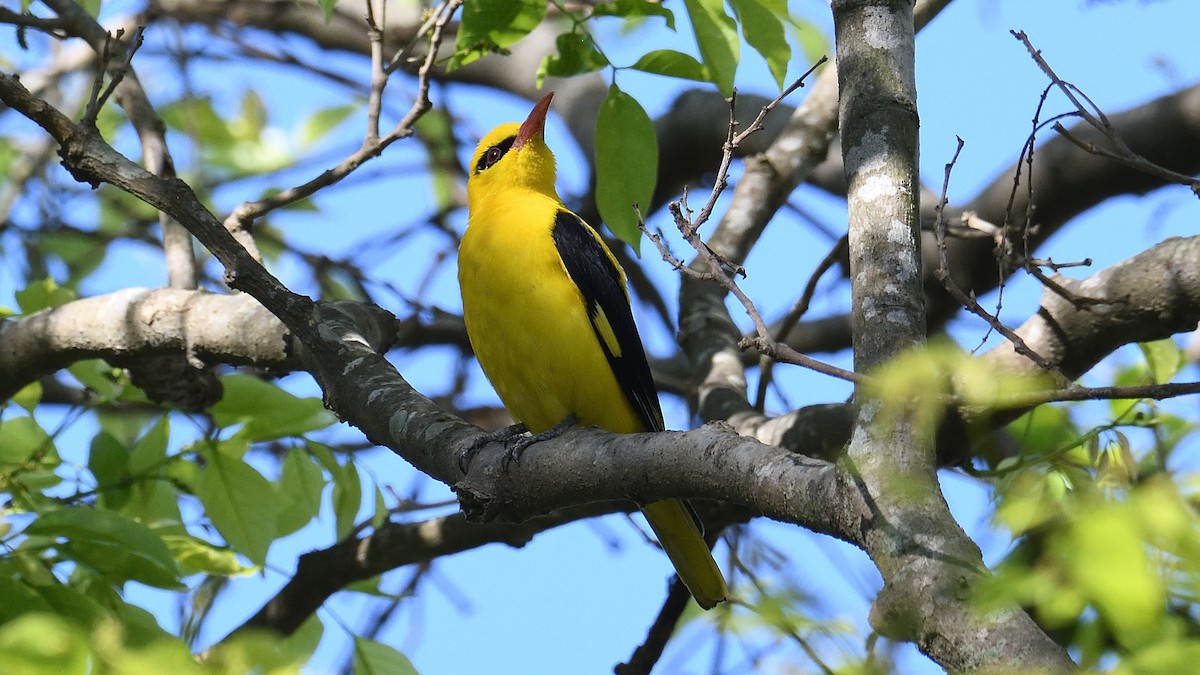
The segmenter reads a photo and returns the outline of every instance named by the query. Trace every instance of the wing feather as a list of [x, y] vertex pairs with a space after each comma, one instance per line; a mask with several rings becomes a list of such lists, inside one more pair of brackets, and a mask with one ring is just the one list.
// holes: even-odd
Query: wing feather
[[575, 214], [561, 209], [557, 214], [552, 236], [558, 252], [569, 275], [580, 291], [585, 302], [594, 332], [612, 371], [631, 406], [643, 422], [646, 431], [661, 431], [664, 427], [661, 410], [645, 353], [633, 318], [623, 273], [610, 252], [592, 228]]

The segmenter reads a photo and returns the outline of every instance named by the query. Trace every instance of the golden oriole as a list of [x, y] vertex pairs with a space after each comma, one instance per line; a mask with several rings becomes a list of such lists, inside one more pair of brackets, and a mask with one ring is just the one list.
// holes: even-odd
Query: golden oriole
[[[500, 125], [481, 139], [470, 165], [468, 183], [469, 219], [459, 250], [459, 278], [467, 333], [480, 364], [513, 418], [535, 435], [554, 429], [567, 420], [621, 434], [664, 430], [658, 398], [632, 313], [623, 270], [595, 230], [563, 205], [555, 189], [556, 160], [543, 139], [544, 124], [553, 94], [547, 94], [523, 122]], [[726, 583], [688, 508], [682, 501], [670, 500], [644, 505], [643, 512], [680, 577], [700, 606], [709, 609], [726, 598]]]

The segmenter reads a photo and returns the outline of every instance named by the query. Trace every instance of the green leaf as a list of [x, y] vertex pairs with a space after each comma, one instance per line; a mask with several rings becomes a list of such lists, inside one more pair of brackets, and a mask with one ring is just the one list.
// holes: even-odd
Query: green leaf
[[669, 49], [659, 49], [646, 53], [630, 68], [663, 76], [707, 82], [711, 81], [711, 76], [705, 66], [688, 54]]
[[129, 460], [129, 472], [135, 477], [157, 476], [163, 469], [166, 462], [166, 454], [169, 435], [169, 419], [167, 415], [161, 415], [155, 423], [134, 445]]
[[336, 423], [336, 417], [326, 409], [319, 398], [300, 398], [271, 383], [247, 375], [231, 375], [223, 378], [224, 394], [222, 400], [212, 407], [211, 413], [218, 426], [225, 427], [240, 423], [244, 425], [237, 435], [252, 441], [270, 440], [290, 436], [298, 436], [308, 432], [324, 428]]
[[545, 56], [536, 74], [537, 87], [541, 87], [546, 76], [559, 77], [568, 77], [583, 73], [592, 72], [609, 65], [609, 60], [598, 48], [590, 35], [578, 32], [568, 32], [559, 35], [556, 40], [557, 54]]
[[300, 132], [300, 143], [306, 146], [313, 144], [322, 139], [335, 129], [360, 107], [348, 104], [323, 108], [315, 112], [303, 122]]
[[647, 208], [654, 192], [658, 168], [658, 146], [653, 124], [639, 103], [612, 84], [600, 109], [596, 124], [596, 170], [597, 176], [596, 199], [601, 216], [617, 237], [628, 243], [638, 252], [640, 245], [640, 232], [633, 204]]
[[541, 22], [546, 12], [547, 0], [472, 0], [464, 4], [456, 40], [455, 51], [448, 67], [451, 70], [467, 64], [489, 53], [500, 52], [525, 36]]
[[89, 359], [76, 362], [67, 367], [67, 371], [81, 384], [97, 395], [97, 402], [110, 402], [118, 398], [125, 387], [125, 383], [121, 381], [124, 377], [120, 369], [116, 369], [101, 359]]
[[322, 494], [325, 486], [324, 475], [319, 465], [302, 449], [293, 448], [284, 458], [279, 481], [276, 487], [280, 505], [279, 521], [277, 527], [277, 536], [283, 536], [295, 532], [313, 520], [320, 512]]
[[240, 563], [236, 554], [228, 548], [220, 547], [186, 533], [169, 533], [161, 535], [164, 542], [186, 574], [201, 573], [208, 575], [226, 577], [240, 576], [253, 572], [253, 568], [246, 567]]
[[20, 466], [32, 459], [38, 452], [50, 457], [53, 464], [57, 464], [57, 456], [52, 439], [37, 423], [32, 417], [22, 416], [0, 421], [0, 466]]
[[67, 619], [77, 626], [86, 630], [91, 629], [106, 619], [112, 618], [112, 614], [94, 599], [73, 588], [59, 584], [50, 584], [33, 587], [56, 615]]
[[116, 510], [128, 503], [130, 496], [129, 485], [122, 485], [122, 481], [128, 478], [131, 452], [111, 434], [101, 431], [92, 439], [88, 459], [88, 468], [95, 478], [98, 502], [102, 507]]
[[41, 400], [43, 393], [43, 388], [40, 382], [35, 380], [22, 388], [12, 397], [12, 401], [32, 414]]
[[318, 0], [318, 3], [325, 21], [327, 25], [331, 20], [334, 8], [337, 0]]
[[354, 636], [354, 664], [353, 671], [358, 675], [418, 675], [417, 671], [409, 659], [399, 651], [387, 645], [374, 641]]
[[215, 445], [208, 445], [202, 452], [207, 463], [196, 479], [195, 490], [213, 524], [233, 549], [239, 551], [261, 568], [265, 563], [268, 550], [276, 536], [279, 508], [278, 499], [271, 483], [256, 470], [241, 459], [241, 452], [228, 441]]
[[1161, 384], [1168, 383], [1185, 363], [1185, 356], [1183, 351], [1172, 338], [1150, 342], [1138, 343], [1143, 354], [1155, 384]]
[[381, 488], [377, 485], [374, 486], [375, 507], [372, 519], [372, 527], [376, 530], [384, 525], [387, 521], [390, 514]]
[[165, 589], [181, 590], [185, 587], [179, 582], [179, 570], [174, 558], [161, 538], [146, 526], [114, 511], [78, 507], [44, 513], [26, 529], [26, 534], [63, 539], [59, 546], [65, 554], [119, 584], [130, 580]]
[[748, 43], [763, 56], [781, 92], [784, 88], [788, 64], [791, 58], [791, 48], [787, 40], [781, 17], [788, 16], [787, 0], [729, 0], [741, 26], [743, 35]]
[[51, 277], [31, 282], [24, 289], [17, 291], [14, 296], [23, 314], [31, 314], [44, 308], [60, 306], [76, 299], [77, 295], [74, 290], [64, 287], [60, 287]]
[[362, 501], [361, 478], [355, 465], [349, 461], [336, 476], [332, 496], [332, 500], [336, 523], [336, 536], [339, 541], [348, 537], [353, 530]]
[[41, 613], [30, 613], [0, 627], [0, 663], [4, 664], [4, 672], [13, 675], [84, 675], [95, 672], [91, 665], [92, 658], [87, 635], [57, 616]]
[[592, 11], [592, 16], [613, 16], [628, 19], [638, 19], [656, 16], [663, 17], [669, 30], [675, 31], [675, 23], [674, 14], [658, 0], [617, 0], [595, 4]]
[[728, 97], [732, 95], [735, 72], [738, 64], [740, 45], [736, 22], [724, 12], [724, 0], [685, 0], [685, 5], [692, 23], [702, 60], [722, 95]]
[[16, 579], [7, 574], [0, 577], [0, 625], [6, 624], [25, 613], [42, 611], [47, 612], [51, 611], [51, 607], [48, 601], [38, 593], [34, 589], [30, 584]]

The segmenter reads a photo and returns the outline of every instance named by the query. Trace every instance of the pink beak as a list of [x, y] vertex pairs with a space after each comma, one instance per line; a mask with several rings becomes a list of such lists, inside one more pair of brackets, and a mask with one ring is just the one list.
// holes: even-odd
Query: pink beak
[[546, 118], [554, 93], [550, 92], [543, 97], [534, 107], [519, 129], [513, 144], [513, 149], [519, 149], [532, 138], [542, 138]]

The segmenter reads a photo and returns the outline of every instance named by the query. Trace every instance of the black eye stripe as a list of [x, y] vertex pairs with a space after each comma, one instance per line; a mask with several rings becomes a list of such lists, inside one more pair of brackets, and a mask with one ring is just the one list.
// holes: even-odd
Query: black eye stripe
[[475, 168], [475, 173], [479, 173], [492, 166], [502, 158], [511, 148], [515, 141], [515, 136], [510, 136], [496, 144], [489, 147], [481, 156]]

